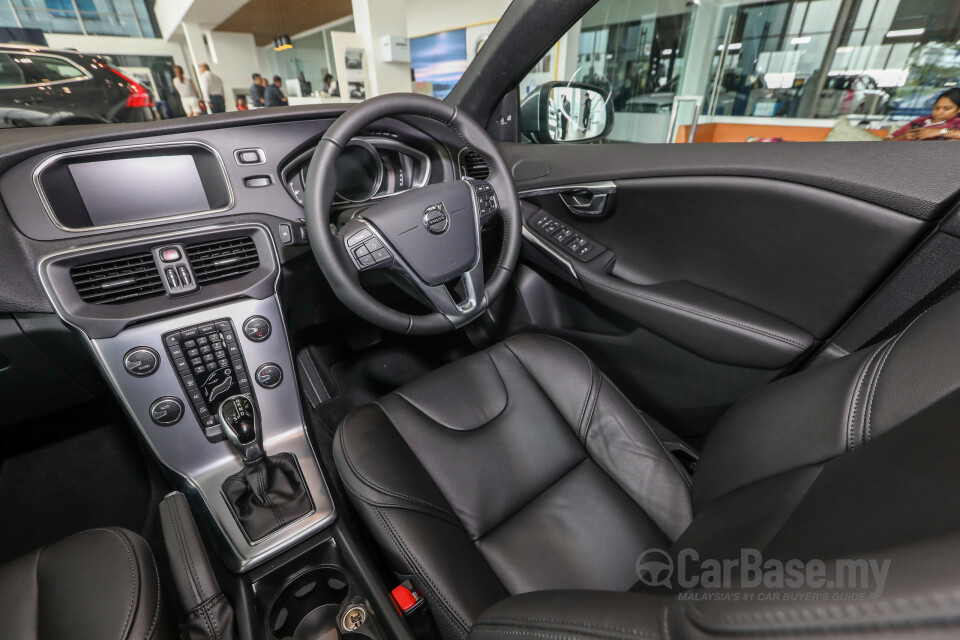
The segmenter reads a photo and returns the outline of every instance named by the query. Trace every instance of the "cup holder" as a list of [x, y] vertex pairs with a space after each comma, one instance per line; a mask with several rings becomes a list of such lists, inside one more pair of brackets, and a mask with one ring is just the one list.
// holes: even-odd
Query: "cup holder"
[[[286, 584], [274, 600], [266, 616], [267, 629], [274, 640], [339, 640], [341, 636], [339, 617], [349, 590], [347, 579], [343, 572], [330, 566], [307, 571]], [[355, 634], [342, 633], [343, 636], [355, 637]]]

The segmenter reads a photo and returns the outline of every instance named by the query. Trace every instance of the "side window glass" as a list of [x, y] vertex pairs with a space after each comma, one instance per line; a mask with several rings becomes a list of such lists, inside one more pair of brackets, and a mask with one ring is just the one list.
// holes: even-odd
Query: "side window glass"
[[[522, 140], [526, 142], [766, 142], [918, 140], [960, 138], [940, 135], [944, 129], [960, 129], [960, 42], [956, 37], [960, 22], [954, 3], [931, 0], [706, 0], [679, 2], [654, 0], [599, 0], [556, 44], [520, 83]], [[550, 83], [583, 85], [580, 90], [594, 89], [608, 106], [612, 123], [604, 123], [602, 135], [557, 136], [564, 119]]]
[[62, 59], [35, 55], [17, 56], [17, 61], [24, 70], [29, 82], [46, 83], [84, 77], [85, 73], [72, 64]]
[[10, 87], [21, 86], [25, 84], [24, 75], [20, 68], [8, 54], [0, 54], [0, 87]]

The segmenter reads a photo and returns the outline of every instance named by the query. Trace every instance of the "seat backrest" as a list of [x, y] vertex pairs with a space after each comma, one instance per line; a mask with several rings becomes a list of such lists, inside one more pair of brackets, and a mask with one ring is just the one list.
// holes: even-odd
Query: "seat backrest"
[[694, 520], [674, 548], [694, 547], [709, 555], [727, 557], [746, 547], [794, 557], [836, 557], [869, 551], [960, 530], [960, 427], [960, 335], [956, 318], [960, 317], [960, 296], [954, 295], [924, 313], [901, 333], [884, 342], [772, 384], [736, 404], [719, 422], [706, 444], [693, 482]]

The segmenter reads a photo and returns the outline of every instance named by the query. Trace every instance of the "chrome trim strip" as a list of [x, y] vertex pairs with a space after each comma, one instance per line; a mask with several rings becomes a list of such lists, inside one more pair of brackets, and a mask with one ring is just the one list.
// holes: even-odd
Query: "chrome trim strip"
[[[277, 292], [280, 280], [279, 257], [270, 229], [260, 222], [219, 225], [91, 245], [46, 255], [37, 265], [42, 285], [62, 321], [77, 330], [90, 348], [116, 396], [177, 488], [189, 496], [197, 515], [203, 518], [209, 530], [220, 534], [211, 537], [218, 554], [231, 571], [244, 572], [280, 554], [328, 526], [338, 515], [304, 422], [295, 367]], [[113, 338], [90, 339], [81, 327], [66, 320], [46, 273], [49, 262], [66, 255], [87, 253], [99, 249], [186, 238], [224, 229], [258, 227], [267, 232], [277, 266], [274, 295], [264, 300], [243, 299], [166, 316], [129, 327]], [[295, 454], [315, 505], [314, 512], [251, 544], [221, 494], [222, 480], [243, 468], [239, 456], [227, 442], [208, 443], [179, 382], [162, 340], [162, 333], [228, 316], [238, 331], [243, 321], [252, 314], [267, 317], [275, 329], [271, 339], [259, 344], [239, 337], [247, 364], [254, 370], [259, 362], [275, 362], [289, 373], [275, 389], [254, 388], [261, 413], [264, 446], [268, 453], [287, 451]], [[153, 375], [138, 379], [125, 373], [121, 356], [132, 346], [148, 346], [161, 354], [161, 366]], [[150, 400], [167, 394], [179, 398], [186, 408], [185, 415], [176, 425], [157, 427], [149, 417]]]
[[615, 193], [617, 188], [615, 182], [611, 181], [600, 181], [591, 183], [575, 183], [553, 186], [527, 189], [518, 191], [518, 198], [524, 198], [555, 194], [567, 191], [581, 189], [590, 191], [597, 194], [608, 194]]
[[[64, 231], [75, 233], [147, 225], [154, 225], [160, 222], [186, 219], [223, 212], [232, 208], [235, 203], [234, 191], [221, 156], [217, 150], [209, 144], [194, 140], [185, 140], [156, 143], [145, 143], [76, 150], [52, 154], [35, 167], [32, 174], [34, 184], [46, 212], [55, 226]], [[160, 217], [143, 220], [80, 228], [67, 227], [58, 220], [40, 183], [40, 174], [52, 163], [63, 158], [92, 155], [118, 151], [171, 146], [198, 146], [211, 152], [217, 158], [229, 195], [229, 202], [226, 207], [198, 212]]]
[[575, 280], [580, 280], [571, 263], [555, 249], [540, 238], [524, 224], [521, 229], [523, 238], [530, 242], [540, 249], [561, 266], [564, 267]]

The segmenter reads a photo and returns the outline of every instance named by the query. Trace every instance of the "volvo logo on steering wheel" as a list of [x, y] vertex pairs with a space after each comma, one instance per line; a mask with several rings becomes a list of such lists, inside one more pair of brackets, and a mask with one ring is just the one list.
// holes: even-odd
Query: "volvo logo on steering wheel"
[[449, 227], [450, 219], [442, 203], [429, 206], [424, 210], [423, 223], [427, 230], [434, 234], [443, 234]]

